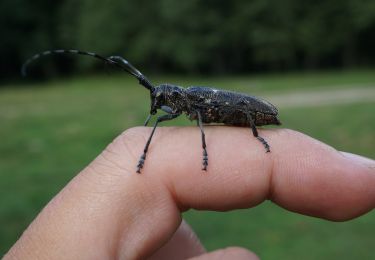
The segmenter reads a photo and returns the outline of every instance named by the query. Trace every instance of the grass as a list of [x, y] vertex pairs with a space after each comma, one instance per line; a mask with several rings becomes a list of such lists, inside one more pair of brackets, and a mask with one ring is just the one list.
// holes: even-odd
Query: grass
[[[0, 149], [0, 255], [6, 252], [40, 210], [69, 180], [95, 157], [111, 140], [125, 129], [142, 123], [149, 110], [148, 94], [138, 86], [132, 78], [114, 75], [109, 77], [101, 76], [52, 81], [45, 83], [25, 85], [14, 88], [11, 84], [0, 89], [0, 134], [1, 138]], [[264, 203], [257, 208], [225, 213], [190, 211], [183, 215], [197, 232], [209, 250], [230, 245], [249, 247], [265, 259], [330, 259], [334, 258], [351, 259], [370, 259], [373, 255], [373, 247], [375, 224], [375, 216], [373, 212], [350, 222], [335, 223], [290, 213], [270, 203]], [[375, 158], [375, 102], [308, 108], [281, 109], [281, 118], [285, 127], [301, 131], [325, 142], [340, 150], [350, 151]], [[154, 82], [178, 82], [182, 85], [210, 85], [260, 95], [304, 88], [313, 89], [365, 86], [371, 86], [375, 80], [375, 73], [364, 71], [335, 72], [250, 76], [215, 78], [180, 78], [173, 76], [156, 77]], [[191, 125], [192, 123], [182, 117], [167, 125]]]

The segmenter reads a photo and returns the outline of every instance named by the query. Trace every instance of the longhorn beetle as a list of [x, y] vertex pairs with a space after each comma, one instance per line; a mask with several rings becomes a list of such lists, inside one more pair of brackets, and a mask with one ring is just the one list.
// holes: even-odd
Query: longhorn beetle
[[184, 113], [188, 116], [190, 120], [196, 120], [201, 132], [203, 155], [203, 165], [202, 170], [207, 171], [208, 159], [203, 123], [222, 123], [226, 125], [241, 126], [250, 126], [253, 134], [264, 146], [266, 152], [270, 152], [270, 147], [265, 139], [259, 136], [256, 126], [269, 125], [280, 125], [277, 108], [268, 102], [255, 96], [207, 87], [197, 86], [193, 86], [186, 88], [170, 84], [163, 84], [155, 86], [137, 69], [125, 59], [119, 56], [111, 56], [107, 58], [94, 53], [76, 50], [49, 50], [35, 55], [25, 62], [22, 68], [22, 73], [25, 77], [27, 67], [30, 63], [45, 55], [70, 53], [90, 56], [105, 61], [106, 63], [114, 65], [126, 71], [138, 79], [140, 84], [150, 91], [151, 103], [151, 110], [144, 124], [146, 127], [152, 115], [156, 114], [159, 108], [167, 114], [159, 116], [154, 124], [152, 131], [147, 141], [137, 166], [137, 173], [140, 173], [144, 165], [147, 152], [156, 128], [160, 122], [171, 120], [176, 118]]

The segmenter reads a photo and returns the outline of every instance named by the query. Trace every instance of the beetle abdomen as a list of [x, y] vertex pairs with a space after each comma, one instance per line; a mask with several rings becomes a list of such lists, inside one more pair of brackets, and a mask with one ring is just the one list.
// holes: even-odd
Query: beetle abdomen
[[250, 126], [249, 114], [253, 119], [256, 126], [272, 124], [281, 124], [277, 118], [278, 111], [273, 105], [266, 101], [249, 95], [206, 87], [190, 87], [186, 89], [186, 96], [190, 105], [191, 103], [191, 119], [197, 119], [193, 111], [198, 110], [202, 116], [202, 122], [207, 123], [221, 123], [229, 125], [242, 126]]

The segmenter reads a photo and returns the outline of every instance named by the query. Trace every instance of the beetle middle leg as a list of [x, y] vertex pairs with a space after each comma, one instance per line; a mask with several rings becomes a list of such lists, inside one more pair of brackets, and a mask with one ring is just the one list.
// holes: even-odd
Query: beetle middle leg
[[138, 163], [137, 168], [137, 173], [140, 173], [140, 170], [143, 168], [146, 157], [147, 152], [150, 144], [158, 123], [165, 121], [171, 120], [179, 116], [181, 114], [165, 114], [167, 115], [159, 116], [157, 119], [155, 123], [151, 133], [146, 144], [144, 148], [144, 151]]
[[250, 126], [252, 130], [254, 137], [255, 137], [262, 143], [266, 150], [266, 153], [270, 152], [270, 147], [266, 140], [258, 135], [258, 132], [256, 126], [252, 117], [251, 114], [247, 114], [248, 117], [250, 122]]
[[204, 133], [202, 121], [201, 115], [199, 111], [196, 111], [198, 117], [197, 120], [197, 124], [199, 127], [201, 131], [202, 142], [203, 154], [203, 166], [202, 170], [207, 171], [208, 161], [208, 155], [206, 149], [205, 133]]

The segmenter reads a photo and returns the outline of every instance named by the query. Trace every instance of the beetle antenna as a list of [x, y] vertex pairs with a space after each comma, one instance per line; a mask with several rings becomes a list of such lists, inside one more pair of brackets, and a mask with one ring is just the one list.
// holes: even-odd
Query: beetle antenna
[[112, 56], [108, 57], [108, 59], [114, 62], [119, 66], [128, 72], [132, 75], [136, 77], [139, 81], [139, 83], [152, 92], [154, 89], [154, 87], [148, 79], [137, 69], [129, 62], [127, 60], [120, 56]]
[[113, 64], [117, 63], [104, 57], [95, 53], [82, 51], [78, 50], [48, 50], [40, 53], [38, 53], [36, 54], [26, 61], [23, 65], [21, 71], [22, 75], [25, 76], [27, 75], [27, 69], [30, 64], [41, 57], [53, 54], [66, 54], [66, 53], [83, 55], [90, 56], [104, 61]]
[[142, 85], [151, 91], [153, 91], [154, 87], [148, 79], [131, 64], [121, 57], [117, 56], [112, 56], [108, 58], [105, 57], [92, 52], [89, 52], [77, 50], [49, 50], [36, 54], [26, 61], [23, 65], [21, 69], [21, 73], [24, 78], [27, 74], [27, 69], [30, 64], [41, 57], [53, 54], [66, 54], [66, 53], [82, 55], [90, 56], [101, 60], [107, 63], [115, 65], [120, 68], [126, 71], [137, 78]]

